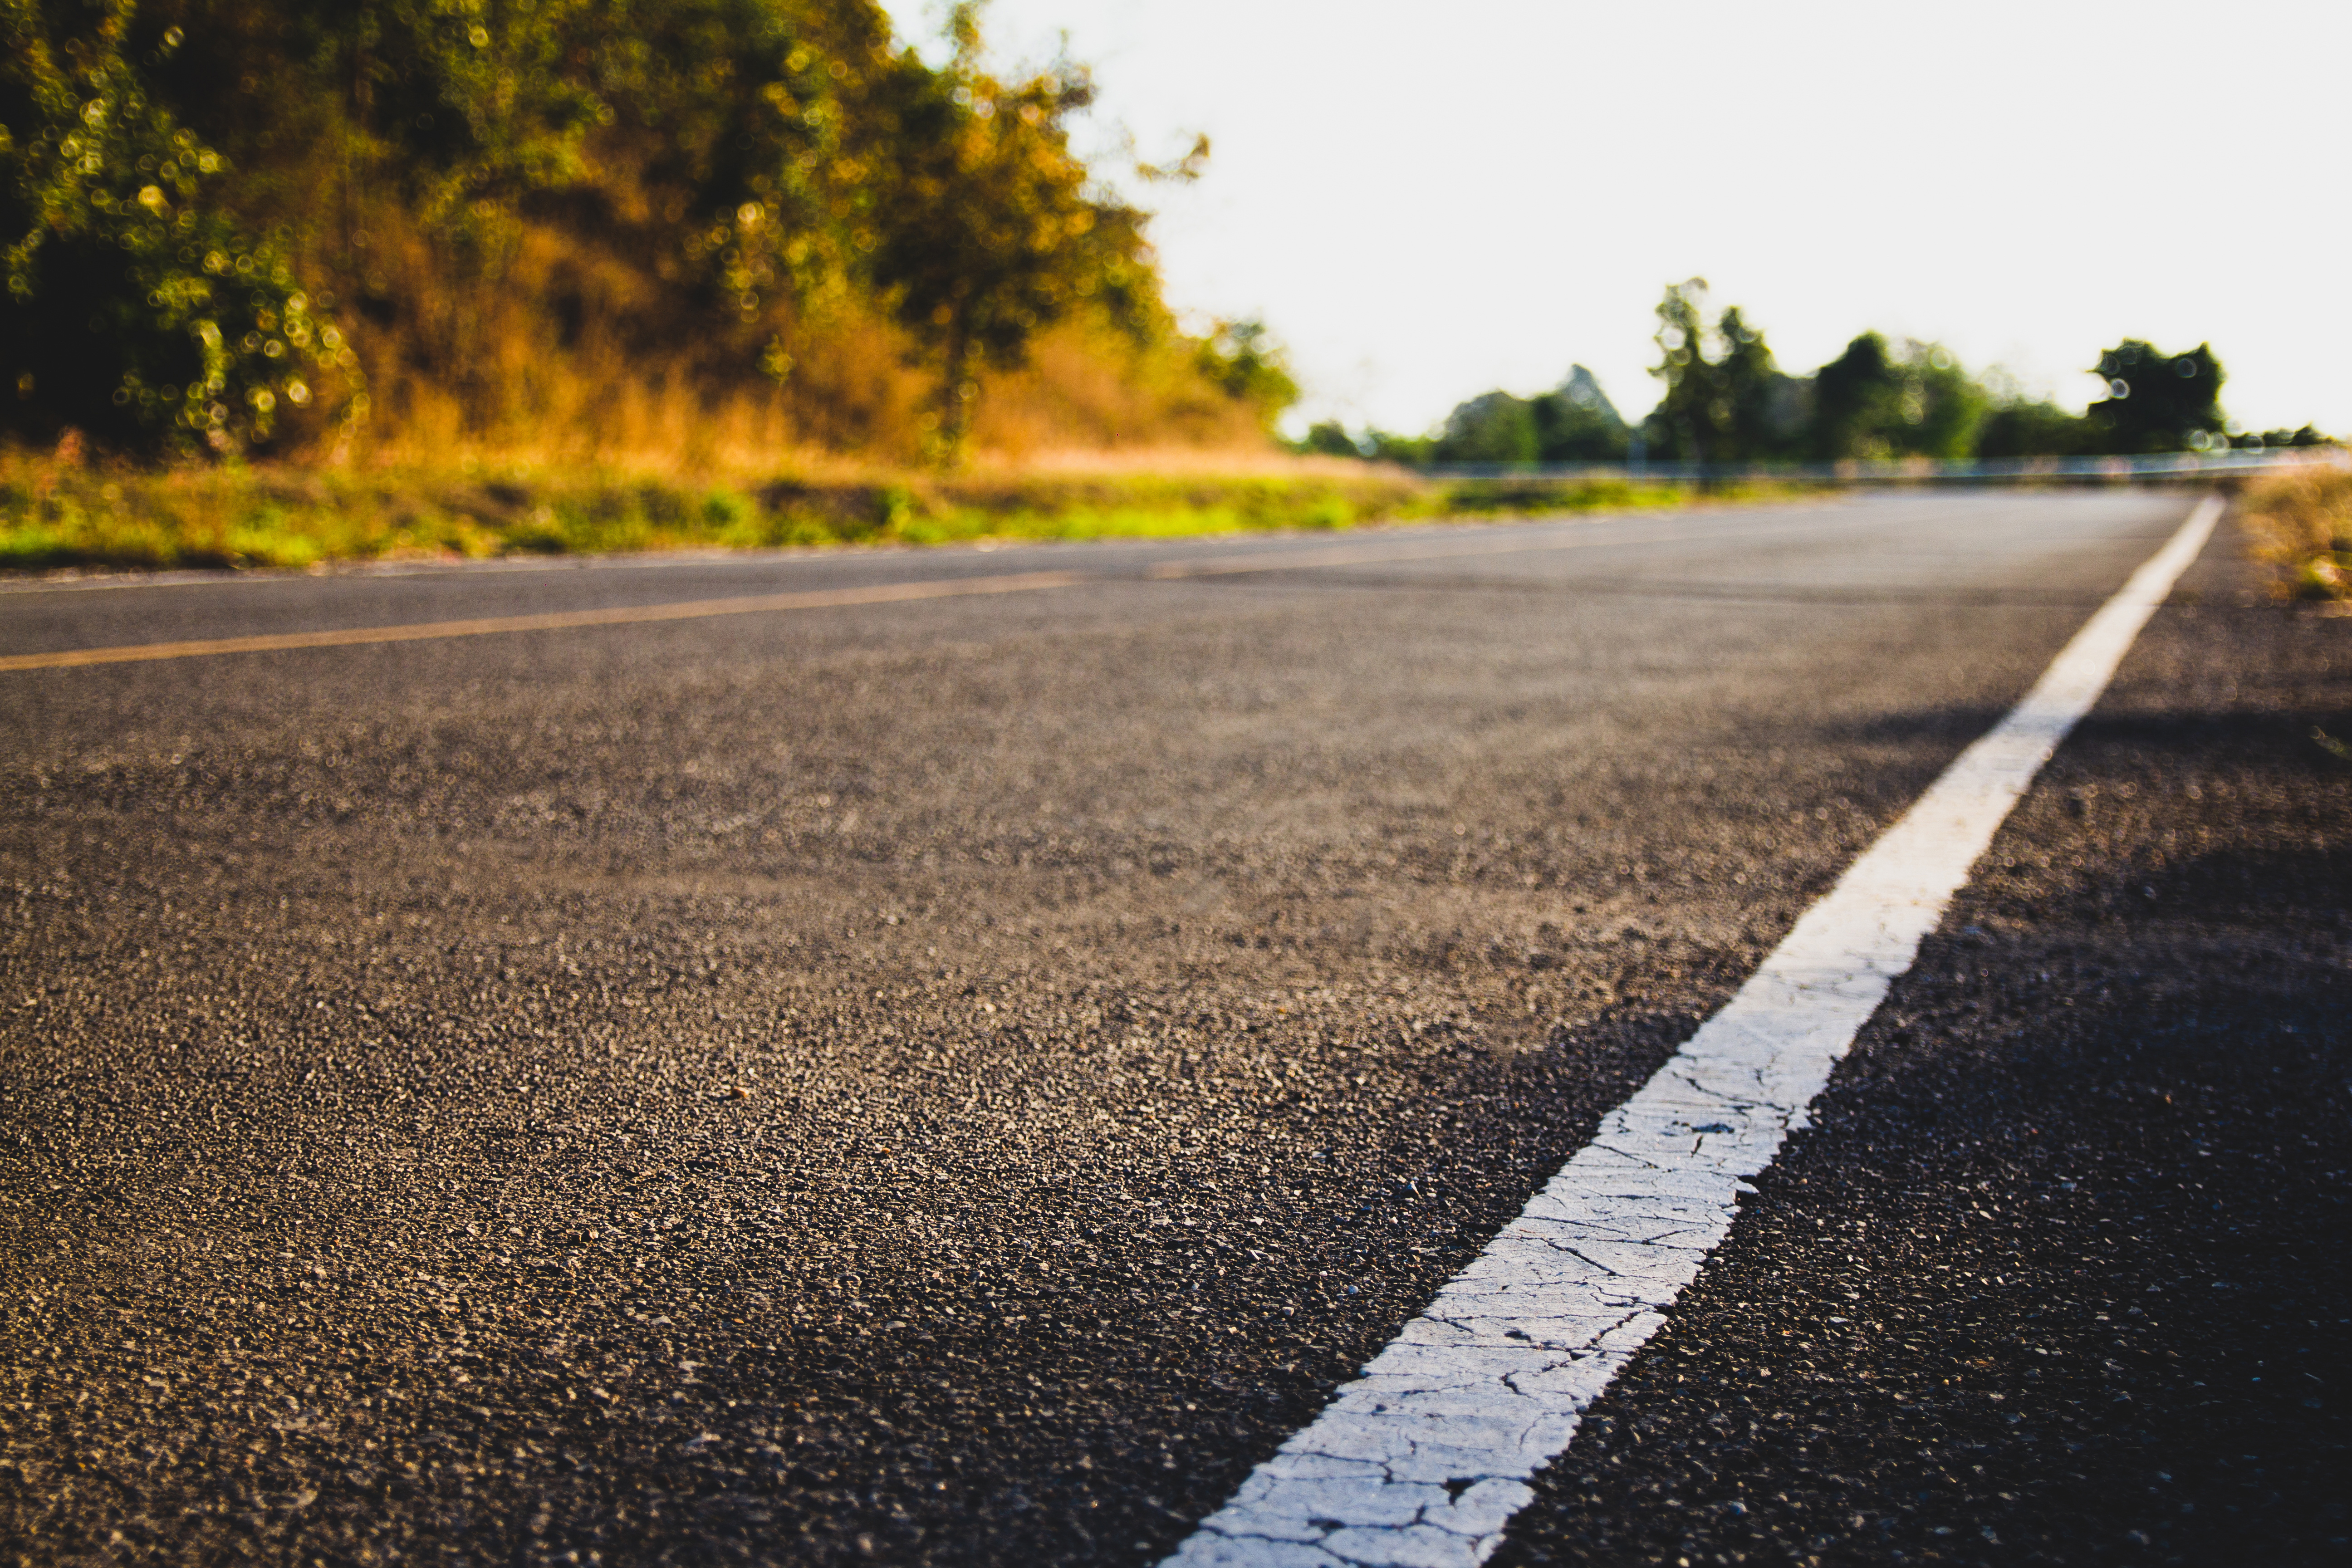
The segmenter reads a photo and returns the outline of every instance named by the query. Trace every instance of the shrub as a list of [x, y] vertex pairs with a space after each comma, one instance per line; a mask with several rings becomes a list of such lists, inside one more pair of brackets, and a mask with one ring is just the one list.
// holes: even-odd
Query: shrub
[[2264, 477], [2249, 485], [2241, 496], [2240, 513], [2255, 537], [2257, 555], [2277, 567], [2279, 592], [2291, 597], [2336, 600], [2352, 598], [2352, 468], [2314, 465]]
[[[47, 437], [68, 426], [148, 449], [200, 445], [223, 452], [268, 442], [289, 419], [298, 422], [331, 379], [341, 384], [354, 363], [340, 330], [304, 292], [280, 247], [243, 226], [215, 205], [224, 160], [152, 100], [126, 58], [135, 15], [129, 0], [86, 7], [47, 6], [36, 0], [0, 0], [0, 242], [6, 296], [0, 302], [0, 383], [13, 384], [13, 399], [0, 393], [0, 423]], [[153, 53], [167, 58], [182, 41], [176, 26], [156, 37]]]

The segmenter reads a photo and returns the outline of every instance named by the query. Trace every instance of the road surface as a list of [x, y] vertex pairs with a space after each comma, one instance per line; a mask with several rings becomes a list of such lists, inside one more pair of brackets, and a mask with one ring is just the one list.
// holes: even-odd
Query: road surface
[[[678, 559], [7, 587], [0, 604], [0, 1562], [1151, 1563], [1171, 1552], [1472, 1258], [2179, 526], [2193, 497], [2120, 490], [1939, 495], [1345, 535]], [[2226, 524], [2016, 813], [1703, 1273], [1513, 1519], [1498, 1563], [2344, 1561], [2352, 768], [2312, 735], [2352, 735], [2347, 627], [2263, 602]]]

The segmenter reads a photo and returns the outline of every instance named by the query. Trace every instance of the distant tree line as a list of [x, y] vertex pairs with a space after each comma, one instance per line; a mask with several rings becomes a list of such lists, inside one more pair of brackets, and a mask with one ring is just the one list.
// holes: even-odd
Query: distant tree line
[[[984, 65], [974, 4], [951, 8], [950, 58], [933, 66], [900, 42], [871, 0], [0, 0], [0, 432], [40, 437], [69, 426], [129, 447], [249, 450], [362, 415], [393, 372], [482, 404], [488, 384], [564, 354], [671, 364], [701, 382], [786, 383], [842, 322], [883, 322], [933, 375], [935, 440], [951, 450], [968, 427], [982, 370], [1018, 366], [1040, 332], [1083, 317], [1139, 342], [1160, 340], [1191, 384], [1278, 414], [1289, 385], [1263, 335], [1226, 329], [1198, 343], [1174, 333], [1139, 211], [1113, 193], [1069, 144], [1069, 118], [1091, 100], [1088, 73], [1067, 61], [1008, 79]], [[1146, 176], [1190, 177], [1206, 142], [1182, 162]]]
[[2020, 391], [2002, 375], [1973, 376], [1942, 346], [1864, 332], [1811, 374], [1790, 375], [1780, 368], [1762, 331], [1735, 305], [1708, 320], [1706, 282], [1696, 279], [1668, 287], [1657, 310], [1659, 403], [1638, 425], [1625, 420], [1584, 366], [1575, 365], [1559, 389], [1529, 397], [1495, 390], [1457, 405], [1439, 430], [1417, 437], [1371, 430], [1355, 435], [1335, 421], [1315, 425], [1297, 447], [1309, 452], [1415, 462], [1501, 463], [1651, 460], [1760, 463], [1921, 457], [1941, 458], [2104, 456], [2322, 444], [2314, 428], [2253, 433], [2235, 427], [2220, 407], [2224, 371], [2207, 344], [2172, 355], [2129, 338], [2101, 354], [2095, 368], [2108, 392], [2078, 416]]

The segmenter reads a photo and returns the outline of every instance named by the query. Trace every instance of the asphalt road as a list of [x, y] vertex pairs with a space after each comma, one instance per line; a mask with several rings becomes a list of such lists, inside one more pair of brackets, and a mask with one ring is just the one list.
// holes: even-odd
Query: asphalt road
[[[1832, 504], [1314, 538], [724, 558], [0, 591], [0, 656], [1056, 573], [1061, 586], [677, 620], [0, 673], [0, 1562], [67, 1563], [1126, 1563], [1163, 1556], [1486, 1241], [2180, 521], [2185, 496], [2099, 490], [1859, 498]], [[1501, 1562], [2343, 1562], [2352, 769], [2310, 736], [2352, 734], [2347, 627], [2262, 603], [2226, 526], [2033, 793], [1705, 1274], [1515, 1522]]]

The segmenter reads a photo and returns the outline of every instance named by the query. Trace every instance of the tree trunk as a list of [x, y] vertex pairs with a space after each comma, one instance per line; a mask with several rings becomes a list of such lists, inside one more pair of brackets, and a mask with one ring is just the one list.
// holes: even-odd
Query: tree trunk
[[940, 415], [940, 449], [942, 461], [950, 464], [960, 460], [970, 421], [972, 399], [967, 393], [971, 336], [967, 311], [961, 305], [956, 309], [948, 341]]

